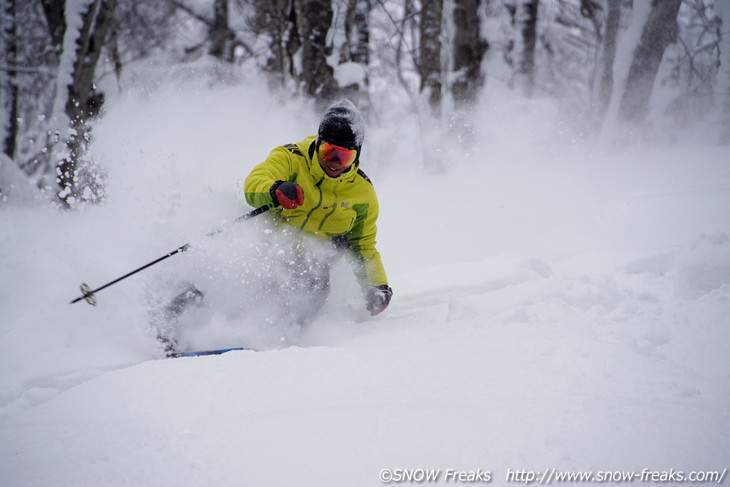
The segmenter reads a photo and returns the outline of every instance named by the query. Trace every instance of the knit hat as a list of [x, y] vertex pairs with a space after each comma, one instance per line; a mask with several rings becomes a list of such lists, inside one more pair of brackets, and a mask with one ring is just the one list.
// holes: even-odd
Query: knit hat
[[332, 144], [351, 149], [360, 149], [364, 138], [364, 120], [359, 110], [351, 101], [344, 99], [328, 108], [323, 117], [320, 123], [318, 133], [319, 138]]

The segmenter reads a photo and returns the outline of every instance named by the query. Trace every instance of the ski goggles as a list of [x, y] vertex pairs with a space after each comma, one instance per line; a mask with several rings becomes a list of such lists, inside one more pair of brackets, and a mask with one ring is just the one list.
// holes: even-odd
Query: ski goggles
[[358, 150], [354, 149], [349, 149], [338, 146], [325, 141], [320, 141], [318, 152], [320, 159], [326, 163], [337, 163], [343, 167], [348, 167], [356, 160]]

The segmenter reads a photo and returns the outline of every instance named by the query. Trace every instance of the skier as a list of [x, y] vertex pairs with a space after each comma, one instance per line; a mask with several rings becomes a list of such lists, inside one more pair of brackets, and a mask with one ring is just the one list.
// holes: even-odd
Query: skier
[[[392, 295], [376, 244], [376, 224], [379, 208], [376, 194], [371, 182], [358, 165], [364, 134], [364, 122], [358, 109], [347, 99], [329, 107], [320, 123], [318, 133], [297, 143], [276, 147], [265, 160], [252, 170], [243, 185], [248, 204], [258, 208], [274, 202], [273, 222], [284, 234], [265, 235], [271, 241], [260, 247], [267, 266], [275, 266], [259, 284], [264, 292], [276, 294], [293, 325], [304, 326], [313, 320], [326, 301], [330, 290], [330, 265], [345, 253], [350, 255], [356, 276], [364, 292], [366, 310], [375, 316], [389, 306]], [[178, 348], [175, 329], [179, 316], [192, 304], [202, 305], [204, 295], [191, 283], [153, 318], [158, 340], [167, 356], [176, 356]], [[272, 252], [272, 244], [285, 252]], [[272, 254], [281, 257], [271, 263]], [[261, 273], [253, 271], [260, 281]]]
[[[343, 100], [328, 108], [320, 123], [317, 135], [307, 137], [300, 142], [276, 147], [265, 160], [251, 171], [244, 183], [246, 201], [256, 208], [273, 201], [276, 206], [275, 221], [286, 230], [322, 241], [329, 241], [331, 248], [351, 256], [355, 274], [364, 292], [366, 310], [375, 316], [389, 306], [392, 295], [376, 244], [376, 225], [379, 209], [376, 193], [370, 180], [360, 168], [360, 157], [364, 134], [364, 123], [361, 113], [350, 100]], [[299, 243], [295, 252], [295, 259], [282, 263], [289, 271], [285, 274], [293, 281], [281, 292], [282, 296], [299, 294], [298, 299], [289, 300], [288, 306], [299, 324], [304, 324], [313, 318], [326, 300], [330, 290], [329, 277], [332, 254], [311, 251], [311, 247]]]

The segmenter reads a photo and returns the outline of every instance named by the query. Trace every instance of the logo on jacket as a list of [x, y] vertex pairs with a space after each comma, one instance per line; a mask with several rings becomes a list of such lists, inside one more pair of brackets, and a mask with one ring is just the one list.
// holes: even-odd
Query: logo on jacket
[[342, 202], [341, 205], [342, 208], [348, 208], [350, 204], [349, 202]]

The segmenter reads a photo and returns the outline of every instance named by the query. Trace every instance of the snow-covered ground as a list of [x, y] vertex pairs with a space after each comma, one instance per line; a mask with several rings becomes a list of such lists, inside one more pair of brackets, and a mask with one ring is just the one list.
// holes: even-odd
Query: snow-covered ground
[[[27, 199], [11, 199], [0, 207], [0, 470], [6, 486], [381, 485], [380, 470], [403, 468], [489, 470], [493, 485], [505, 485], [510, 470], [719, 470], [730, 468], [730, 148], [709, 146], [637, 148], [618, 142], [600, 145], [574, 138], [551, 107], [487, 99], [478, 116], [474, 142], [425, 130], [401, 104], [390, 105], [368, 128], [363, 163], [380, 196], [379, 246], [395, 295], [389, 310], [372, 320], [361, 310], [354, 281], [344, 261], [335, 268], [332, 296], [320, 318], [300, 334], [267, 323], [244, 305], [257, 301], [250, 268], [267, 236], [263, 220], [238, 224], [212, 238], [200, 237], [247, 211], [241, 192], [242, 178], [276, 146], [314, 133], [318, 119], [297, 103], [282, 106], [259, 87], [214, 89], [173, 86], [149, 94], [130, 94], [113, 101], [95, 132], [93, 156], [108, 172], [108, 198], [102, 206], [64, 213]], [[252, 345], [266, 350], [178, 360], [161, 359], [150, 323], [156, 309], [187, 281], [206, 292], [205, 304], [184, 314], [179, 333], [192, 348]], [[189, 241], [193, 248], [100, 293], [98, 307], [69, 303], [83, 280], [96, 287]]]

